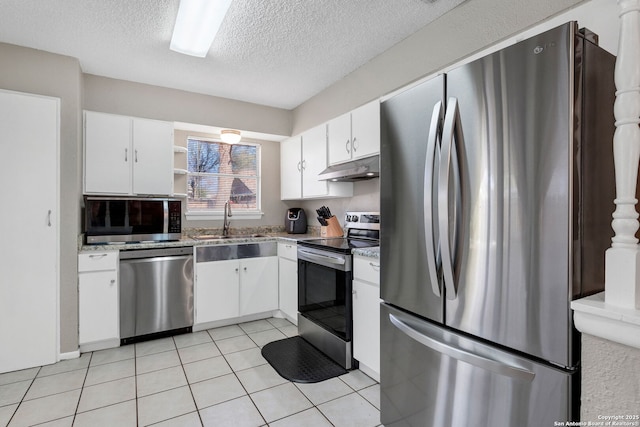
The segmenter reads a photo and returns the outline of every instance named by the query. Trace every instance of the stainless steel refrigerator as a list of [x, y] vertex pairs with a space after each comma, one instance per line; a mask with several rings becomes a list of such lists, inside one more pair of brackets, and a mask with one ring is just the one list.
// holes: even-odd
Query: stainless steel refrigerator
[[572, 323], [571, 300], [604, 289], [604, 251], [610, 245], [614, 190], [612, 142], [614, 130], [614, 57], [597, 46], [597, 36], [571, 22], [475, 61], [413, 87], [382, 102], [381, 107], [381, 311], [381, 422], [386, 426], [549, 426], [579, 417], [580, 375], [579, 336]]

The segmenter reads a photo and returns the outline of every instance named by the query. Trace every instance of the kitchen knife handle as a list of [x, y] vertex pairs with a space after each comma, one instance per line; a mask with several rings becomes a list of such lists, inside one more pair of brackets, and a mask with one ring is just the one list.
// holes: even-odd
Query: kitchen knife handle
[[424, 185], [423, 214], [425, 237], [425, 245], [428, 271], [433, 293], [437, 296], [441, 298], [441, 292], [438, 268], [440, 254], [438, 250], [439, 246], [438, 228], [434, 226], [434, 204], [436, 200], [434, 197], [434, 175], [436, 172], [436, 154], [439, 150], [438, 137], [440, 125], [443, 118], [443, 106], [441, 100], [434, 105], [427, 141], [427, 146], [424, 175]]

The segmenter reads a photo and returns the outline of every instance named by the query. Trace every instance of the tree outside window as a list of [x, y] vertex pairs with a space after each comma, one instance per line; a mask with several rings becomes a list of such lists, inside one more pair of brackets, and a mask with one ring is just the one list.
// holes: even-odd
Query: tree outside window
[[187, 210], [191, 212], [211, 212], [222, 211], [226, 202], [230, 200], [234, 210], [251, 212], [260, 210], [259, 201], [260, 182], [259, 169], [260, 145], [240, 144], [227, 144], [223, 142], [192, 138], [188, 138], [187, 144], [188, 150], [188, 173]]

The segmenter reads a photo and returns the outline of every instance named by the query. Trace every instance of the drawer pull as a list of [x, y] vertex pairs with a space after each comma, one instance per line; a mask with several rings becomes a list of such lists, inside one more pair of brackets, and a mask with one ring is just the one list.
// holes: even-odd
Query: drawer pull
[[94, 258], [102, 258], [107, 256], [107, 254], [93, 254], [88, 256], [93, 259]]
[[374, 270], [379, 271], [380, 267], [380, 264], [374, 264], [373, 262], [369, 262], [369, 264]]

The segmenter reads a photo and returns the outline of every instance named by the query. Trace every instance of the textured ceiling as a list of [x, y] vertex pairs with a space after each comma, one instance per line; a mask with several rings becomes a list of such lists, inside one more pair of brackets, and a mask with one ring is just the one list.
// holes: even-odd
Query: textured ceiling
[[465, 0], [234, 0], [206, 58], [190, 57], [168, 50], [179, 0], [0, 0], [0, 41], [66, 55], [78, 58], [85, 73], [173, 88], [288, 109], [292, 109], [348, 74]]

